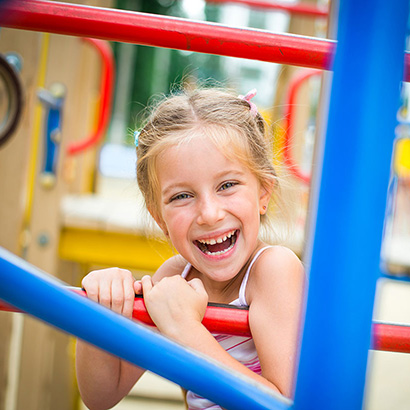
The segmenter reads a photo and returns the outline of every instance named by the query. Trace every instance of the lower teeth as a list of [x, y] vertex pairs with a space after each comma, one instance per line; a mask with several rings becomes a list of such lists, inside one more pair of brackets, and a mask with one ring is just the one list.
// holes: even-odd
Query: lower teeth
[[221, 255], [227, 252], [233, 248], [236, 242], [236, 232], [230, 239], [231, 243], [229, 247], [221, 251], [213, 252], [209, 251], [206, 246], [200, 243], [198, 243], [198, 246], [201, 251], [206, 254], [214, 256]]
[[207, 250], [204, 252], [208, 255], [213, 255], [213, 256], [217, 255], [221, 255], [227, 252], [233, 248], [234, 244], [231, 244], [228, 248], [222, 251], [215, 252], [211, 252]]

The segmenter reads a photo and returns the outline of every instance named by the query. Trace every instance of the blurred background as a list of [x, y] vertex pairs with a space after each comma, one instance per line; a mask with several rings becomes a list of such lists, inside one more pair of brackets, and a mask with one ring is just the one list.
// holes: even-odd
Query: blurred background
[[[0, 245], [70, 285], [80, 286], [81, 280], [90, 270], [110, 266], [130, 269], [136, 277], [152, 272], [174, 253], [145, 213], [135, 179], [135, 149], [133, 145], [133, 131], [140, 127], [146, 106], [171, 91], [202, 84], [229, 87], [244, 95], [253, 88], [259, 90], [254, 100], [269, 125], [277, 155], [275, 160], [285, 165], [289, 189], [292, 193], [293, 225], [282, 241], [303, 258], [306, 232], [309, 222], [309, 195], [311, 187], [311, 175], [315, 170], [315, 148], [323, 133], [331, 74], [298, 67], [184, 51], [5, 28], [0, 28]], [[74, 339], [27, 316], [15, 313], [0, 312], [0, 410], [68, 410], [84, 408], [77, 390], [74, 368]], [[386, 214], [385, 234], [381, 260], [387, 275], [379, 281], [374, 319], [398, 323], [410, 323], [410, 290], [408, 282], [410, 271], [410, 191], [409, 86], [404, 82], [395, 138], [395, 146]], [[168, 0], [79, 0], [66, 3], [142, 12], [210, 22], [230, 26], [321, 38], [333, 39], [335, 31], [334, 6], [326, 1], [302, 1], [305, 5], [317, 11], [314, 15], [252, 5], [242, 1]], [[407, 383], [410, 366], [410, 358], [407, 354], [370, 351], [367, 391], [364, 409], [410, 409], [410, 392]], [[114, 408], [185, 409], [180, 387], [148, 373], [126, 399]], [[294, 1], [282, 1], [284, 5], [299, 5]]]

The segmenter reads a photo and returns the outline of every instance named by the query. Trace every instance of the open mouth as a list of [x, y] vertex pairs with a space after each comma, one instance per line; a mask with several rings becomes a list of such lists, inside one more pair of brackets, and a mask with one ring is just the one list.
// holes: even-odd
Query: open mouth
[[238, 230], [233, 230], [235, 231], [230, 232], [219, 238], [204, 240], [196, 240], [195, 243], [198, 248], [205, 254], [214, 256], [217, 255], [221, 255], [227, 252], [233, 248], [237, 240]]

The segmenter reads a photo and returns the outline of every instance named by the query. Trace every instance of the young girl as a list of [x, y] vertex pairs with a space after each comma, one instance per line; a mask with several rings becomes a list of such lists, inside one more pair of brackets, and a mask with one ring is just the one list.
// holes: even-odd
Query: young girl
[[[217, 360], [239, 374], [243, 374], [288, 397], [292, 397], [304, 283], [304, 274], [300, 261], [289, 249], [281, 246], [267, 246], [259, 237], [261, 224], [278, 205], [271, 199], [279, 196], [280, 190], [278, 177], [273, 167], [263, 119], [250, 99], [252, 95], [241, 97], [215, 89], [203, 89], [176, 95], [159, 104], [140, 133], [137, 142], [137, 180], [148, 210], [166, 236], [179, 253], [165, 262], [154, 274], [136, 282], [129, 271], [115, 268], [92, 272], [85, 277], [82, 284], [90, 298], [131, 319], [134, 293], [142, 293], [149, 314], [162, 334]], [[77, 346], [77, 374], [80, 391], [85, 404], [93, 410], [110, 408], [122, 399], [143, 374], [144, 370], [103, 352], [79, 340]], [[249, 322], [252, 338], [212, 334], [201, 324], [208, 301], [249, 307]], [[216, 405], [192, 392], [187, 392], [188, 409], [220, 409]]]

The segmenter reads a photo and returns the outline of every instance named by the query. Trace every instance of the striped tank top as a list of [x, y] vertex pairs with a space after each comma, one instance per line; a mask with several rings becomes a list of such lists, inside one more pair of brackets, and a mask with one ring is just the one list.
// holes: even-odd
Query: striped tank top
[[[261, 371], [260, 363], [252, 337], [235, 336], [231, 335], [217, 334], [213, 333], [213, 335], [218, 342], [231, 356], [254, 372], [260, 375]], [[190, 410], [221, 410], [221, 407], [202, 397], [188, 390], [187, 397], [187, 403]], [[239, 291], [239, 297], [229, 304], [232, 305], [242, 307], [248, 307], [245, 296], [246, 286], [248, 281], [250, 270], [262, 252], [271, 247], [272, 246], [266, 246], [258, 251], [250, 263], [242, 281]], [[185, 267], [181, 275], [184, 278], [186, 278], [192, 265], [188, 263]]]

